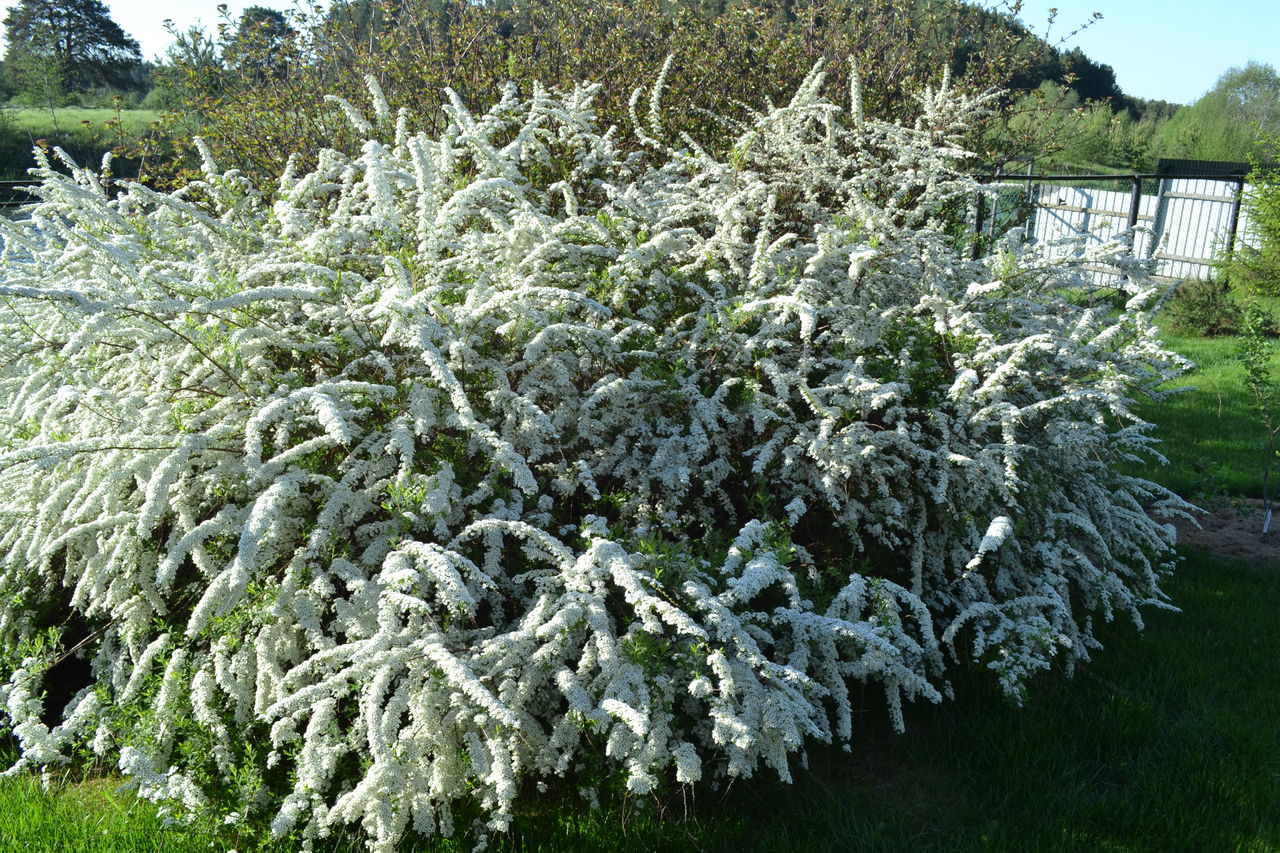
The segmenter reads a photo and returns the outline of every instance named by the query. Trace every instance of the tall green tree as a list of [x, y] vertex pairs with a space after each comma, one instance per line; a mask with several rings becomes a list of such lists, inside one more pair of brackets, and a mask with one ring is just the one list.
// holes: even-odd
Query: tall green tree
[[170, 25], [169, 30], [174, 40], [169, 47], [163, 60], [153, 73], [153, 86], [143, 103], [147, 109], [174, 110], [183, 108], [188, 99], [195, 97], [195, 93], [214, 90], [222, 83], [225, 73], [218, 42], [199, 27], [189, 27], [184, 31]]
[[233, 71], [251, 76], [258, 83], [287, 74], [290, 55], [289, 42], [298, 35], [280, 11], [260, 6], [252, 6], [245, 9], [240, 16], [234, 35], [223, 48], [223, 60], [227, 68]]
[[138, 42], [126, 34], [111, 17], [102, 0], [19, 0], [4, 19], [7, 47], [5, 67], [17, 88], [23, 90], [32, 85], [41, 85], [42, 70], [52, 66], [58, 69], [66, 91], [84, 91], [103, 86], [127, 87], [132, 71], [143, 61]]
[[1084, 100], [1097, 101], [1120, 98], [1123, 94], [1117, 83], [1114, 71], [1110, 66], [1092, 60], [1077, 46], [1061, 55], [1061, 72], [1060, 81], [1066, 83]]
[[1259, 154], [1258, 139], [1280, 134], [1280, 76], [1272, 65], [1252, 62], [1243, 67], [1230, 69], [1218, 81], [1213, 88], [1192, 105], [1176, 113], [1164, 128], [1156, 145], [1158, 156], [1180, 158], [1247, 162]]

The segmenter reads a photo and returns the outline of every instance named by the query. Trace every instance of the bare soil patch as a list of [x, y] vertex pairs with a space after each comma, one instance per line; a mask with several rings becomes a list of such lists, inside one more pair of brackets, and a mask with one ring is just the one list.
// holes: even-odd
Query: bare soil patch
[[1229, 502], [1215, 503], [1205, 507], [1206, 512], [1197, 516], [1199, 527], [1187, 519], [1177, 518], [1167, 520], [1177, 528], [1178, 543], [1200, 548], [1221, 556], [1245, 561], [1253, 565], [1280, 564], [1280, 503], [1273, 503], [1273, 516], [1267, 541], [1263, 542], [1263, 530], [1266, 514], [1260, 499], [1234, 499]]

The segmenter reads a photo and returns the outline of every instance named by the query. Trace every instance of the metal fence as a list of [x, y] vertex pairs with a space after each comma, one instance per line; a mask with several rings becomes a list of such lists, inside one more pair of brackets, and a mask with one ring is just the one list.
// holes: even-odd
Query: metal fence
[[[1051, 256], [1066, 256], [1113, 239], [1134, 228], [1133, 251], [1137, 256], [1156, 260], [1155, 275], [1167, 279], [1211, 278], [1215, 263], [1244, 244], [1255, 244], [1248, 213], [1241, 204], [1250, 187], [1245, 181], [1249, 164], [1164, 160], [1155, 174], [1105, 175], [1001, 175], [991, 178], [990, 200], [976, 204], [974, 223], [975, 233], [995, 236], [1015, 226], [1025, 227], [1028, 238], [1044, 245]], [[1115, 275], [1113, 271], [1096, 269], [1097, 276]]]
[[[0, 216], [12, 219], [21, 219], [27, 215], [25, 208], [40, 200], [32, 191], [40, 185], [38, 181], [27, 180], [0, 181]], [[115, 179], [105, 179], [103, 183], [108, 193], [113, 197], [124, 189], [127, 181]], [[144, 185], [151, 186], [150, 182], [144, 182]]]
[[27, 190], [34, 185], [31, 181], [0, 181], [0, 210], [15, 208], [32, 202], [34, 198]]

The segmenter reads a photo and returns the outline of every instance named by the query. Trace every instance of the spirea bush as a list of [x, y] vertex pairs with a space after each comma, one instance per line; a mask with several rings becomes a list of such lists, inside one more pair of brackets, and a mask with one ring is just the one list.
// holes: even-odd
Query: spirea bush
[[[1075, 260], [1048, 260], [1012, 239], [984, 260], [971, 260], [957, 223], [977, 187], [955, 171], [957, 135], [983, 103], [940, 90], [928, 93], [914, 128], [863, 118], [854, 85], [849, 108], [821, 99], [816, 69], [789, 104], [756, 115], [724, 162], [662, 131], [661, 83], [634, 99], [645, 152], [626, 154], [592, 122], [592, 87], [507, 95], [482, 116], [453, 101], [438, 139], [408, 133], [375, 88], [371, 117], [339, 104], [369, 140], [355, 159], [327, 151], [310, 174], [285, 173], [270, 196], [206, 158], [203, 179], [169, 195], [131, 184], [114, 196], [91, 171], [62, 175], [46, 161], [31, 219], [4, 225], [0, 587], [4, 715], [22, 748], [15, 770], [101, 755], [176, 814], [210, 813], [311, 839], [357, 823], [377, 850], [391, 851], [405, 832], [454, 833], [456, 813], [480, 814], [479, 834], [507, 827], [520, 794], [563, 775], [590, 787], [618, 777], [637, 794], [663, 783], [787, 771], [811, 742], [850, 744], [860, 685], [883, 689], [898, 727], [902, 700], [942, 700], [953, 667], [980, 664], [1017, 698], [1032, 672], [1089, 657], [1096, 621], [1164, 602], [1158, 581], [1173, 563], [1173, 532], [1148, 514], [1182, 502], [1113, 464], [1154, 452], [1129, 403], [1181, 369], [1155, 339], [1146, 308], [1160, 295], [1118, 245]], [[70, 657], [88, 661], [91, 681], [62, 707], [41, 697]], [[1092, 300], [1084, 263], [1120, 264], [1126, 301]]]

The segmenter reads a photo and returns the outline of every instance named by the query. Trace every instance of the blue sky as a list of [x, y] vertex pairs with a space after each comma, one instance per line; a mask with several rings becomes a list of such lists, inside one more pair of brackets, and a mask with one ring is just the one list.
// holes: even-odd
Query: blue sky
[[[1102, 19], [1071, 38], [1065, 45], [1081, 47], [1093, 60], [1112, 66], [1122, 89], [1133, 96], [1189, 103], [1207, 91], [1225, 71], [1253, 59], [1280, 68], [1280, 13], [1274, 0], [1029, 0], [1023, 3], [1021, 17], [1036, 33], [1045, 34], [1049, 7], [1056, 7], [1060, 13], [1048, 36], [1055, 41], [1090, 19], [1095, 10], [1104, 13]], [[162, 54], [170, 40], [161, 21], [170, 16], [181, 30], [199, 21], [211, 26], [218, 20], [217, 0], [178, 0], [166, 4], [150, 0], [105, 0], [115, 20], [142, 45], [144, 57], [150, 59]], [[281, 9], [293, 8], [292, 0], [252, 0], [228, 3], [233, 20], [246, 5], [261, 5]], [[0, 8], [9, 8], [15, 0], [0, 0]]]
[[1120, 86], [1128, 95], [1185, 103], [1192, 102], [1208, 91], [1225, 71], [1253, 60], [1280, 68], [1280, 4], [1272, 0], [1056, 0], [1026, 0], [1019, 17], [1038, 34], [1045, 35], [1049, 7], [1057, 7], [1059, 16], [1050, 33], [1051, 42], [1069, 33], [1098, 10], [1104, 17], [1070, 39], [1066, 47], [1079, 46], [1089, 57], [1114, 69]]

